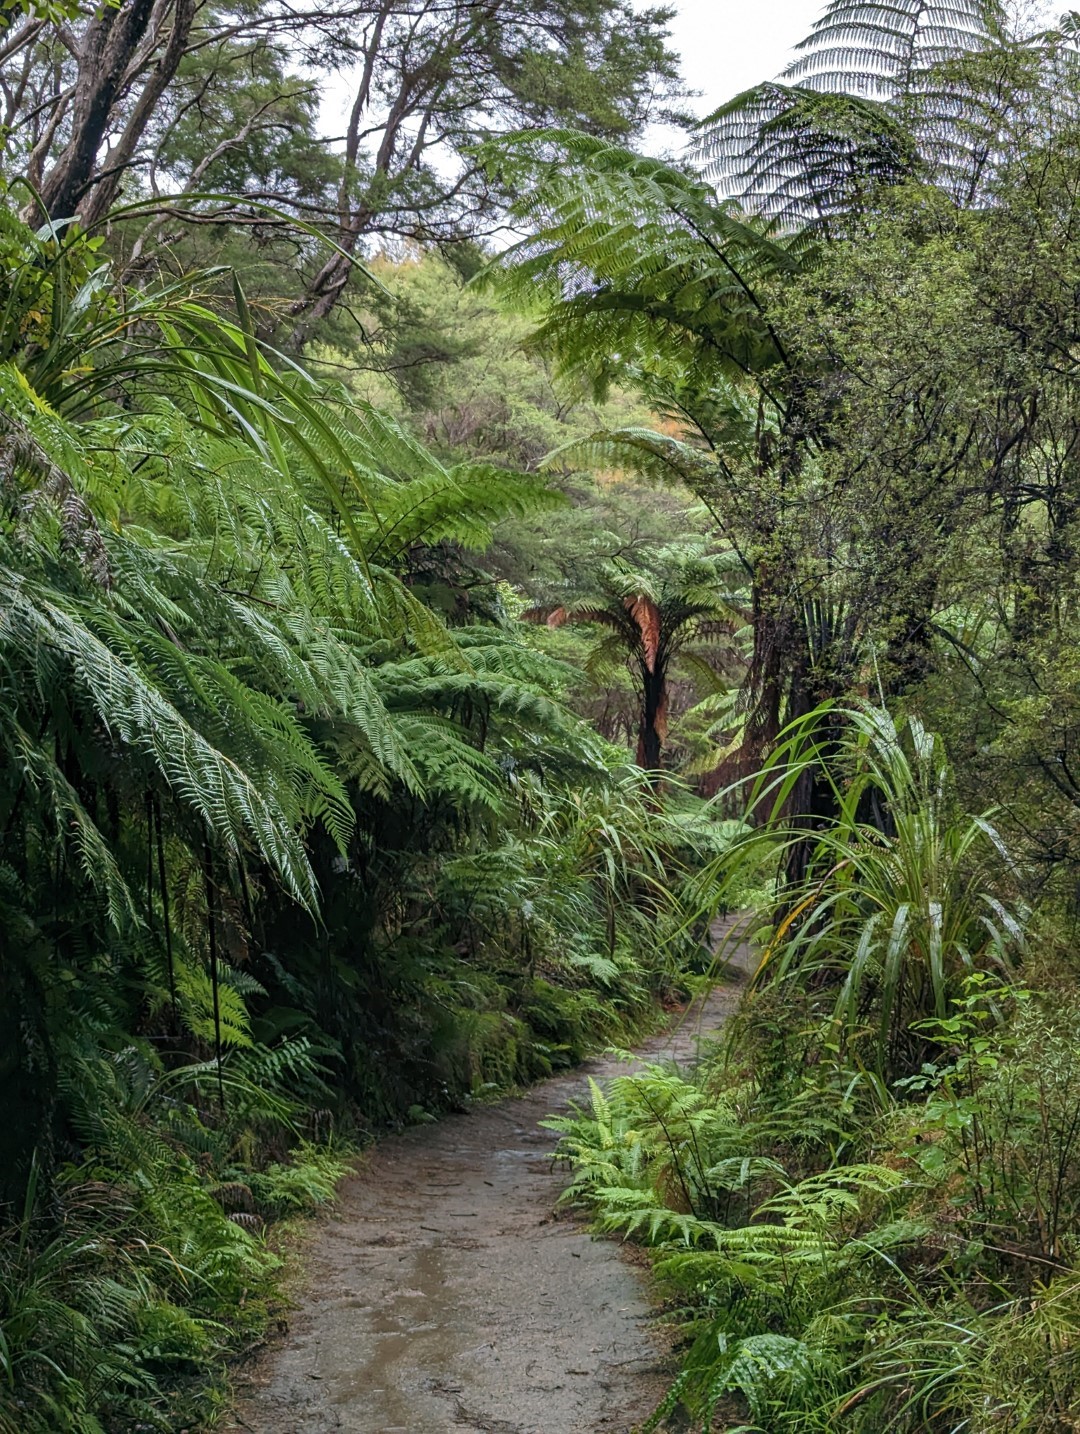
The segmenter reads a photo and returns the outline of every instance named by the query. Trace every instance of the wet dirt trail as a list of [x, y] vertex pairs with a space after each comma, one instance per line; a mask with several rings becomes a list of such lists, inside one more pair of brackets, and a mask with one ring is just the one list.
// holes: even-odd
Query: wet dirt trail
[[[537, 1085], [523, 1095], [382, 1139], [343, 1186], [336, 1208], [305, 1251], [305, 1277], [286, 1339], [240, 1372], [235, 1420], [225, 1428], [241, 1434], [623, 1434], [647, 1417], [663, 1394], [668, 1380], [663, 1353], [650, 1327], [652, 1313], [644, 1277], [613, 1241], [593, 1240], [580, 1222], [554, 1209], [565, 1174], [552, 1166], [553, 1135], [537, 1122], [587, 1093], [586, 1076], [601, 1078], [629, 1068], [606, 1056]], [[699, 1039], [717, 1030], [738, 999], [738, 974], [638, 1048], [639, 1058], [692, 1060]], [[742, 967], [746, 952], [738, 947], [733, 966]]]

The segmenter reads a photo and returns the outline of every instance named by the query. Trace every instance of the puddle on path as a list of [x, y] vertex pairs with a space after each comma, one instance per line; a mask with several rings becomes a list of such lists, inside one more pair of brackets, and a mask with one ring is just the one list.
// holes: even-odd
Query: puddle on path
[[[388, 1137], [366, 1157], [357, 1175], [344, 1184], [336, 1211], [307, 1249], [305, 1283], [284, 1344], [255, 1361], [238, 1381], [239, 1402], [230, 1434], [581, 1434], [625, 1434], [648, 1415], [666, 1389], [666, 1370], [649, 1326], [651, 1312], [642, 1276], [613, 1242], [592, 1240], [576, 1221], [553, 1215], [561, 1177], [548, 1159], [555, 1138], [537, 1122], [583, 1092], [588, 1074], [601, 1077], [627, 1068], [606, 1058], [541, 1084], [520, 1097]], [[698, 1037], [716, 1029], [732, 1008], [738, 992], [722, 988], [679, 1020], [673, 1030], [642, 1045], [641, 1058], [691, 1058]]]

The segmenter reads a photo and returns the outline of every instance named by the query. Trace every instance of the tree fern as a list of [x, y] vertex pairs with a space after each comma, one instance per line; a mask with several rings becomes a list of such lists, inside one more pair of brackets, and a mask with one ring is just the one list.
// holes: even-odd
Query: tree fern
[[796, 47], [797, 56], [784, 75], [812, 90], [831, 92], [850, 90], [888, 97], [910, 92], [922, 74], [958, 54], [975, 49], [1001, 34], [1006, 24], [1006, 10], [994, 0], [856, 0], [829, 0], [821, 17], [814, 24], [808, 37]]
[[530, 174], [530, 185], [517, 210], [534, 235], [510, 250], [500, 267], [501, 285], [512, 301], [546, 310], [536, 341], [555, 351], [563, 366], [587, 373], [599, 391], [629, 365], [660, 373], [685, 373], [688, 364], [700, 368], [700, 387], [717, 374], [732, 377], [759, 372], [782, 359], [764, 313], [759, 290], [773, 278], [799, 269], [799, 253], [717, 202], [707, 186], [691, 174], [571, 132], [548, 135], [566, 154], [558, 167], [543, 164], [535, 137], [523, 136], [498, 150], [499, 161]]
[[832, 0], [779, 80], [763, 83], [731, 99], [703, 122], [695, 152], [721, 190], [751, 212], [770, 216], [790, 231], [806, 228], [828, 234], [851, 217], [866, 212], [882, 189], [912, 177], [941, 184], [959, 204], [987, 198], [994, 174], [1010, 161], [1015, 133], [1033, 125], [1035, 112], [1057, 103], [1064, 71], [1075, 69], [1075, 50], [1067, 30], [1034, 31], [995, 0], [885, 0], [881, 3]]

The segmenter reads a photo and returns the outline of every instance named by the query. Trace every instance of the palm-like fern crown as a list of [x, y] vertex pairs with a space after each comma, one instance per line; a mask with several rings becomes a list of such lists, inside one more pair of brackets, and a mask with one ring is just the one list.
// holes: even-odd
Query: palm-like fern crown
[[784, 80], [815, 92], [859, 94], [874, 99], [891, 99], [910, 93], [923, 77], [958, 54], [977, 49], [1004, 33], [1005, 9], [997, 0], [831, 0], [809, 35], [797, 46], [798, 56], [784, 71]]
[[[504, 255], [497, 271], [505, 296], [542, 316], [535, 340], [553, 351], [565, 369], [588, 377], [601, 393], [613, 379], [631, 377], [648, 399], [667, 403], [690, 371], [698, 391], [771, 368], [783, 358], [758, 295], [771, 279], [799, 268], [797, 246], [776, 241], [717, 201], [707, 185], [688, 172], [576, 132], [564, 131], [549, 136], [518, 135], [498, 148], [500, 167], [519, 176], [523, 192], [516, 209], [533, 236]], [[546, 148], [555, 141], [566, 158], [556, 166], [546, 161]]]
[[594, 654], [593, 665], [599, 669], [608, 661], [618, 662], [627, 656], [645, 672], [665, 669], [672, 658], [690, 648], [719, 644], [731, 647], [733, 635], [743, 623], [742, 571], [737, 555], [729, 551], [713, 552], [705, 539], [687, 539], [597, 564], [590, 587], [569, 595], [558, 606], [530, 609], [524, 617], [556, 627], [568, 622], [594, 624], [607, 633]]
[[960, 204], [970, 204], [1010, 145], [1006, 131], [1030, 110], [1035, 94], [1054, 89], [1062, 63], [1075, 63], [1071, 28], [1028, 35], [1010, 27], [1005, 5], [990, 0], [832, 0], [782, 76], [738, 95], [704, 120], [695, 151], [721, 191], [753, 212], [769, 215], [787, 228], [828, 228], [833, 221], [864, 209], [876, 189], [917, 173], [944, 186]]

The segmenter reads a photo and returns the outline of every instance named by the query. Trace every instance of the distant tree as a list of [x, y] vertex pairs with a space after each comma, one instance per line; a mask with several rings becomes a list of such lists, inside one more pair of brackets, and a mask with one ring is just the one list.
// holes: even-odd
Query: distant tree
[[668, 116], [677, 78], [676, 63], [666, 44], [666, 25], [674, 11], [661, 6], [635, 7], [627, 0], [498, 0], [479, 8], [469, 0], [452, 0], [435, 8], [382, 0], [356, 29], [355, 52], [360, 60], [329, 231], [337, 246], [307, 277], [303, 296], [294, 304], [293, 344], [304, 342], [339, 301], [351, 273], [350, 259], [374, 234], [447, 242], [499, 222], [506, 190], [472, 151], [478, 141], [494, 132], [566, 123], [596, 134], [628, 140], [649, 121]]
[[708, 652], [714, 661], [739, 661], [733, 634], [745, 621], [730, 586], [738, 569], [730, 554], [709, 554], [701, 543], [684, 543], [638, 553], [633, 560], [607, 562], [598, 569], [592, 590], [560, 605], [529, 609], [524, 619], [557, 628], [568, 623], [593, 624], [606, 632], [596, 656], [625, 660], [633, 673], [639, 695], [637, 761], [646, 771], [660, 772], [668, 725], [669, 687], [673, 666], [681, 655]]
[[683, 485], [705, 504], [723, 543], [736, 555], [750, 589], [748, 606], [753, 646], [748, 680], [745, 740], [754, 753], [767, 749], [788, 714], [814, 703], [840, 663], [836, 638], [843, 638], [842, 617], [823, 603], [820, 614], [806, 611], [817, 595], [801, 578], [799, 555], [806, 545], [803, 473], [813, 437], [802, 425], [797, 370], [768, 311], [772, 292], [800, 275], [814, 256], [798, 236], [784, 241], [735, 214], [696, 176], [585, 135], [561, 135], [567, 157], [558, 166], [546, 162], [542, 140], [525, 137], [502, 150], [504, 165], [521, 165], [519, 215], [534, 233], [502, 261], [506, 293], [539, 320], [535, 341], [551, 352], [558, 370], [588, 382], [599, 396], [619, 385], [634, 390], [663, 419], [663, 426], [601, 430], [565, 455], [573, 462], [637, 472], [650, 481]]

